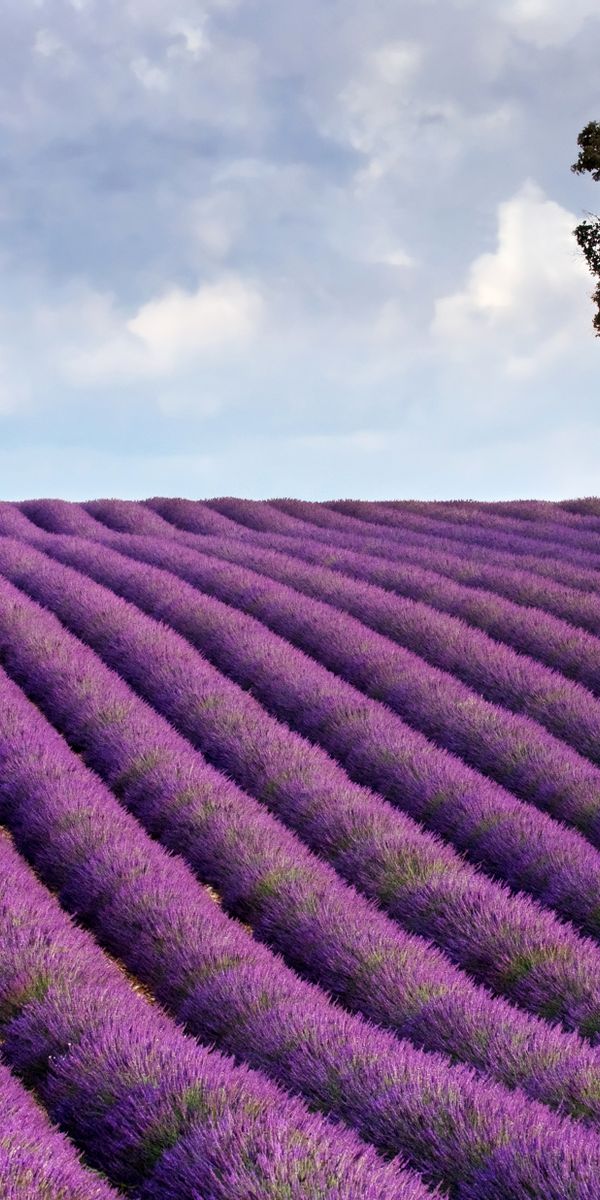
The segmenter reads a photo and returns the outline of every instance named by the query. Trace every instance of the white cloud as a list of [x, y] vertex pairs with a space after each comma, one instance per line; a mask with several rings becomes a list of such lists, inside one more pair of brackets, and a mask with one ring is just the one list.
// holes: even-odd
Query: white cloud
[[49, 29], [41, 29], [37, 31], [34, 44], [34, 51], [43, 57], [49, 58], [60, 52], [63, 48], [63, 43], [61, 39]]
[[142, 56], [132, 60], [131, 67], [132, 73], [145, 88], [150, 91], [157, 91], [163, 93], [167, 92], [169, 88], [169, 78], [167, 73], [161, 68], [151, 63], [146, 57]]
[[569, 4], [562, 0], [510, 0], [509, 4], [504, 0], [498, 5], [498, 17], [510, 26], [520, 37], [531, 42], [541, 48], [558, 45], [570, 40], [575, 36], [589, 18], [598, 18], [599, 12], [597, 0], [569, 0]]
[[371, 157], [381, 159], [381, 171], [388, 156], [395, 153], [394, 148], [397, 144], [399, 119], [421, 64], [423, 55], [421, 47], [415, 42], [394, 41], [369, 52], [357, 76], [340, 93], [333, 121], [333, 132], [337, 131], [352, 147]]
[[258, 287], [234, 275], [228, 275], [213, 283], [204, 284], [191, 294], [178, 287], [172, 287], [161, 296], [146, 303], [130, 319], [120, 319], [107, 308], [106, 297], [88, 298], [85, 327], [81, 331], [79, 343], [67, 345], [60, 356], [66, 374], [78, 382], [93, 382], [107, 378], [137, 379], [175, 375], [194, 361], [242, 347], [257, 333], [263, 316], [264, 302]]
[[512, 199], [499, 204], [497, 246], [496, 251], [478, 256], [470, 266], [463, 289], [436, 301], [432, 332], [447, 355], [472, 363], [485, 363], [490, 370], [499, 366], [509, 377], [526, 378], [537, 373], [567, 352], [574, 352], [588, 330], [590, 322], [589, 302], [590, 278], [572, 234], [577, 218], [546, 195], [533, 181], [528, 180]]
[[194, 244], [203, 252], [216, 259], [223, 259], [232, 248], [244, 224], [243, 202], [240, 194], [232, 191], [219, 189], [213, 194], [194, 201], [190, 207], [188, 220], [189, 232]]
[[210, 41], [202, 25], [194, 25], [182, 19], [172, 21], [168, 31], [178, 40], [168, 48], [167, 54], [169, 58], [189, 56], [198, 61], [210, 48]]

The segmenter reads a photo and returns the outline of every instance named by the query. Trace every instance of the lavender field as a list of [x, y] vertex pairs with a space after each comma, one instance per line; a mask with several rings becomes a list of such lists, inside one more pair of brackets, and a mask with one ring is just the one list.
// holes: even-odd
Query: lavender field
[[5, 1200], [481, 1200], [600, 1200], [600, 501], [438, 502], [142, 500], [0, 502], [0, 1199]]

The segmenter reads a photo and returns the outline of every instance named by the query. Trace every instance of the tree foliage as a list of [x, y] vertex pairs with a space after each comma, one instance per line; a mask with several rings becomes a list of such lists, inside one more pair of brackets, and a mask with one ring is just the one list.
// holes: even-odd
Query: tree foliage
[[581, 174], [585, 172], [590, 172], [594, 180], [600, 182], [600, 122], [590, 121], [578, 136], [577, 143], [580, 148], [578, 159], [571, 167], [572, 171]]
[[[593, 321], [593, 325], [597, 336], [600, 336], [600, 217], [588, 214], [591, 218], [580, 223], [574, 230], [574, 235], [585, 257], [591, 272], [599, 278], [599, 283], [591, 297], [598, 309]], [[600, 182], [600, 122], [590, 121], [578, 135], [577, 143], [580, 148], [577, 161], [570, 167], [573, 172], [581, 174], [589, 172], [594, 180]]]

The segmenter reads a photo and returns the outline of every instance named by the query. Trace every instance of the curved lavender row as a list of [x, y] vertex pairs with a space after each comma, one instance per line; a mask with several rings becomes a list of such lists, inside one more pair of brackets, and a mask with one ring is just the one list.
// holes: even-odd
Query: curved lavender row
[[[525, 1007], [594, 1039], [600, 1028], [600, 951], [526, 896], [513, 896], [500, 884], [486, 879], [451, 850], [377, 796], [354, 784], [326, 754], [269, 716], [261, 705], [202, 659], [179, 635], [159, 625], [104, 587], [24, 546], [0, 545], [4, 574], [11, 574], [20, 587], [54, 610], [112, 666], [219, 765], [262, 800], [356, 886], [378, 900], [403, 924], [435, 941], [472, 974]], [[0, 593], [1, 647], [13, 670], [23, 670], [24, 655], [32, 654], [28, 689], [44, 665], [44, 683], [34, 698], [42, 702], [56, 666], [51, 656], [42, 656], [45, 635], [26, 648], [27, 628], [14, 626], [18, 618], [13, 589], [7, 586]], [[69, 736], [89, 746], [94, 730], [86, 719], [70, 657], [77, 650], [67, 642], [52, 704], [59, 707], [66, 672], [76, 699], [64, 703], [60, 719], [69, 721]], [[102, 770], [106, 730], [102, 729], [92, 764]], [[109, 722], [125, 720], [127, 710], [120, 704], [107, 707]], [[160, 572], [163, 591], [178, 582]], [[52, 635], [53, 656], [58, 655], [57, 639]], [[143, 753], [137, 770], [146, 771]], [[133, 565], [115, 554], [129, 570]]]
[[[119, 504], [116, 517], [111, 517], [113, 527], [139, 534], [157, 534], [157, 528], [146, 521], [145, 506], [150, 506], [167, 519], [158, 531], [172, 534], [183, 528], [182, 518], [202, 533], [229, 534], [234, 529], [236, 540], [255, 542], [251, 532], [235, 524], [200, 502], [159, 499], [145, 502], [93, 502], [104, 506]], [[519, 621], [518, 613], [497, 613], [491, 597], [485, 596], [482, 601], [467, 599], [462, 614], [460, 598], [447, 597], [448, 587], [440, 594], [438, 581], [431, 580], [432, 586], [422, 591], [428, 601], [487, 629], [493, 635], [518, 647], [527, 640], [527, 629], [523, 630], [523, 621], [531, 618], [529, 613]], [[551, 584], [538, 586], [527, 574], [519, 572], [524, 581], [515, 596], [523, 603], [543, 606], [544, 599], [551, 599], [550, 608], [559, 616], [579, 624], [593, 632], [600, 632], [600, 597], [583, 597], [556, 586]], [[92, 537], [101, 541], [105, 535], [110, 536], [110, 528], [91, 516], [83, 506], [59, 500], [24, 501], [20, 506], [44, 531]], [[529, 642], [522, 647], [552, 665], [556, 665], [591, 686], [597, 686], [600, 669], [591, 664], [587, 672], [580, 653], [586, 650], [585, 643], [575, 645], [577, 635], [570, 631], [573, 647], [554, 650], [548, 639], [548, 632], [560, 636], [561, 629], [544, 630], [545, 637], [529, 635]], [[492, 568], [490, 586], [500, 585], [510, 598], [510, 581], [503, 570], [494, 573]], [[24, 529], [17, 521], [14, 531], [8, 526], [3, 529], [0, 515], [0, 532], [28, 535], [34, 528]], [[456, 559], [458, 574], [477, 575], [478, 567], [463, 566], [461, 559]], [[438, 557], [435, 552], [424, 551], [425, 561]], [[168, 518], [173, 520], [175, 528], [169, 530]], [[420, 598], [416, 587], [413, 598]], [[372, 564], [375, 572], [380, 564]]]
[[[320, 1200], [324, 1194], [351, 1200], [356, 1196], [376, 1200], [380, 1189], [387, 1198], [424, 1197], [423, 1185], [393, 1164], [387, 1165], [350, 1131], [309, 1113], [301, 1101], [285, 1093], [260, 1074], [200, 1046], [159, 1009], [143, 998], [85, 932], [75, 927], [5, 838], [0, 840], [0, 1025], [4, 1058], [26, 1079], [34, 1082], [48, 1110], [85, 1150], [89, 1161], [141, 1197], [161, 1195], [159, 1178], [168, 1166], [170, 1147], [190, 1136], [202, 1139], [203, 1155], [196, 1158], [187, 1189], [181, 1188], [181, 1199], [232, 1200], [261, 1195]], [[235, 1120], [236, 1138], [232, 1146], [221, 1124]], [[230, 1158], [227, 1179], [218, 1172], [225, 1151]], [[591, 1137], [569, 1122], [579, 1137]]]
[[[0, 741], [2, 772], [0, 815], [8, 819], [18, 845], [69, 909], [88, 923], [105, 946], [141, 978], [189, 1031], [261, 1069], [320, 1109], [335, 1113], [388, 1155], [409, 1152], [436, 1179], [436, 1158], [429, 1159], [429, 1128], [453, 1107], [453, 1124], [444, 1149], [445, 1160], [453, 1163], [452, 1174], [441, 1174], [440, 1181], [448, 1187], [470, 1169], [463, 1156], [472, 1138], [474, 1112], [478, 1113], [478, 1136], [493, 1140], [494, 1132], [486, 1113], [502, 1114], [512, 1125], [540, 1123], [538, 1106], [530, 1107], [519, 1094], [515, 1097], [434, 1055], [417, 1051], [332, 1004], [318, 988], [304, 982], [220, 910], [182, 862], [161, 850], [84, 766], [12, 683], [0, 676], [0, 692], [7, 729]], [[577, 1041], [540, 1028], [537, 1050], [545, 1079], [537, 1087], [553, 1089], [553, 1100], [600, 1124], [600, 1056]], [[422, 1123], [416, 1080], [427, 1099], [428, 1123]], [[558, 1131], [557, 1121], [550, 1119], [540, 1127]]]
[[[513, 557], [517, 554], [564, 560], [583, 567], [600, 569], [600, 552], [595, 555], [585, 551], [568, 549], [563, 544], [537, 541], [525, 537], [484, 531], [480, 534], [409, 513], [401, 515], [366, 501], [336, 501], [310, 506], [304, 502], [242, 500], [231, 496], [206, 501], [209, 507], [246, 527], [264, 532], [272, 528], [275, 532], [306, 536], [300, 522], [308, 512], [316, 525], [324, 525], [323, 512], [329, 510], [334, 520], [327, 521], [328, 537], [333, 529], [360, 538], [368, 538], [397, 555], [405, 538], [418, 537], [434, 545], [446, 542], [450, 546], [460, 547], [469, 554], [479, 554], [480, 550], [503, 551]], [[302, 517], [298, 516], [298, 505], [302, 505]], [[376, 512], [377, 520], [367, 515]]]
[[[488, 502], [472, 500], [451, 500], [443, 502], [443, 509], [464, 509], [471, 512], [479, 511], [513, 518], [521, 522], [534, 525], [539, 521], [558, 525], [564, 530], [600, 532], [600, 519], [592, 515], [585, 515], [568, 511], [557, 502], [536, 500], [524, 501], [517, 500]], [[432, 507], [439, 508], [435, 501]]]
[[600, 499], [597, 497], [587, 497], [578, 499], [561, 501], [557, 502], [559, 506], [572, 513], [579, 513], [586, 516], [591, 515], [596, 516], [600, 516]]
[[17, 537], [23, 536], [27, 537], [38, 532], [38, 528], [27, 517], [14, 503], [3, 501], [0, 504], [0, 536]]
[[434, 538], [440, 537], [447, 538], [466, 544], [474, 549], [480, 545], [496, 549], [504, 549], [515, 555], [527, 554], [559, 560], [563, 557], [568, 561], [587, 567], [600, 568], [600, 552], [573, 548], [560, 541], [538, 541], [528, 536], [459, 525], [439, 522], [433, 518], [393, 511], [382, 505], [367, 501], [339, 500], [325, 503], [327, 508], [345, 515], [349, 515], [370, 528], [382, 526], [390, 533], [398, 533], [401, 537], [403, 532], [409, 530], [427, 534]]
[[[358, 623], [314, 601], [299, 604], [297, 593], [256, 574], [179, 548], [148, 547], [146, 539], [137, 540], [133, 552], [144, 561], [129, 564], [120, 552], [86, 543], [50, 544], [47, 553], [83, 571], [184, 636], [220, 670], [253, 693], [274, 714], [334, 755], [361, 784], [374, 778], [399, 807], [451, 841], [477, 863], [581, 925], [596, 937], [600, 931], [600, 857], [584, 840], [439, 749], [381, 705], [290, 644], [289, 636], [329, 663], [360, 675], [361, 685], [380, 693], [386, 685], [410, 706], [408, 665], [398, 667], [393, 646]], [[424, 714], [437, 708], [438, 728], [448, 723], [457, 741], [458, 724], [452, 721], [453, 704], [476, 708], [477, 699], [441, 674], [417, 699]], [[568, 777], [562, 776], [565, 812], [569, 802], [581, 812], [598, 805], [599, 787], [594, 774], [594, 788], [568, 789]], [[561, 778], [559, 758], [555, 764], [555, 791], [547, 784], [548, 804], [558, 805]], [[158, 561], [204, 590], [200, 594], [186, 582], [147, 562]], [[500, 714], [491, 713], [502, 746], [507, 735]], [[539, 769], [538, 802], [543, 801], [544, 763]], [[521, 744], [514, 736], [508, 754], [516, 755]], [[260, 620], [232, 608], [232, 604], [259, 614]], [[394, 673], [390, 684], [386, 677], [389, 666]], [[579, 778], [587, 782], [584, 764]]]
[[[494, 704], [529, 718], [595, 764], [600, 764], [600, 700], [581, 684], [565, 678], [553, 669], [496, 641], [484, 632], [469, 626], [463, 618], [441, 612], [424, 602], [408, 597], [391, 598], [380, 591], [376, 628], [437, 668], [456, 677]], [[293, 580], [294, 588], [337, 605], [336, 595], [344, 593], [344, 608], [352, 603], [352, 612], [364, 622], [368, 621], [365, 596], [369, 597], [369, 609], [376, 611], [377, 601], [372, 585], [363, 585], [359, 580], [343, 581], [340, 576], [328, 575], [330, 561], [335, 566], [337, 551], [325, 554], [311, 544], [293, 543], [291, 555], [267, 554], [236, 542], [230, 543], [220, 540], [218, 554], [227, 554], [241, 562], [270, 562], [269, 567], [260, 567], [283, 582]], [[409, 573], [400, 566], [385, 564], [380, 570], [372, 568], [369, 556], [352, 557], [352, 564], [362, 565], [365, 576], [403, 579]], [[581, 826], [589, 837], [594, 825], [597, 797], [590, 813], [584, 811]], [[205, 539], [200, 544], [190, 535], [189, 547], [215, 551], [216, 541]], [[297, 558], [328, 565], [320, 572], [310, 565], [298, 563]], [[565, 807], [564, 819], [578, 821]], [[360, 604], [353, 598], [355, 593], [361, 594]], [[507, 761], [506, 769], [511, 771], [513, 763]], [[282, 545], [272, 537], [271, 545]]]
[[147, 507], [141, 502], [112, 499], [99, 499], [83, 503], [80, 508], [106, 528], [117, 532], [128, 533], [133, 532], [146, 535], [176, 538], [177, 533], [173, 526], [158, 514]]
[[[561, 1098], [574, 1116], [596, 1111], [564, 1064], [565, 1037], [477, 987], [432, 948], [400, 931], [257, 805], [211, 768], [87, 649], [63, 631], [57, 620], [9, 587], [10, 623], [3, 635], [3, 653], [25, 687], [110, 784], [137, 817], [163, 844], [182, 853], [202, 878], [221, 889], [225, 906], [251, 922], [255, 935], [274, 944], [295, 967], [339, 996], [345, 1004], [430, 1050], [439, 1049], [553, 1105]], [[389, 849], [395, 845], [392, 831], [384, 864], [424, 875], [427, 862], [424, 854], [410, 856], [411, 842], [393, 858]], [[520, 939], [521, 963], [529, 953], [540, 984], [540, 943]], [[433, 894], [426, 886], [418, 892], [408, 879], [407, 905], [425, 904], [425, 917]], [[581, 1061], [580, 1042], [569, 1037], [569, 1065], [576, 1078], [580, 1064], [589, 1070], [592, 1060]], [[351, 844], [359, 828], [345, 814], [338, 831]], [[385, 822], [379, 821], [372, 833], [387, 835]], [[482, 959], [482, 944], [472, 937], [474, 952]]]
[[[503, 605], [503, 612], [513, 614], [517, 606], [549, 612], [569, 624], [571, 634], [578, 634], [571, 627], [579, 625], [594, 634], [600, 634], [600, 595], [578, 591], [547, 579], [543, 581], [531, 572], [468, 561], [456, 556], [416, 547], [403, 547], [402, 555], [393, 560], [361, 552], [358, 541], [354, 551], [321, 543], [311, 538], [304, 540], [274, 535], [270, 542], [272, 548], [320, 563], [417, 599], [425, 599], [430, 605], [463, 617], [468, 622], [487, 629], [488, 611], [494, 623], [490, 628], [498, 631], [492, 635], [504, 641], [507, 637], [499, 624], [499, 600]], [[530, 653], [534, 652], [535, 642], [531, 641]], [[519, 638], [524, 637], [520, 627]]]
[[3, 1200], [117, 1200], [117, 1193], [96, 1174], [83, 1166], [73, 1146], [64, 1135], [51, 1125], [46, 1113], [0, 1061], [0, 1187]]
[[[230, 536], [242, 539], [254, 536], [252, 531], [211, 508], [207, 503], [180, 498], [155, 497], [145, 500], [143, 504], [158, 514], [180, 531], [221, 536]], [[132, 529], [131, 533], [139, 533], [139, 529]]]
[[[397, 538], [390, 541], [383, 526], [381, 534], [373, 526], [373, 535], [364, 532], [364, 525], [352, 518], [343, 516], [313, 502], [277, 500], [266, 502], [236, 502], [237, 518], [243, 517], [247, 524], [241, 524], [208, 507], [207, 503], [182, 499], [156, 498], [143, 502], [157, 511], [178, 529], [192, 534], [229, 536], [255, 544], [263, 544], [262, 533], [269, 533], [269, 545], [273, 544], [272, 535], [290, 542], [302, 539], [398, 561], [400, 552], [403, 559], [409, 552], [439, 555], [443, 553], [461, 568], [477, 567], [483, 563], [501, 567], [499, 578], [516, 571], [511, 552], [494, 551], [476, 546], [477, 559], [473, 565], [468, 562], [472, 548], [450, 541], [409, 532], [404, 533], [400, 547]], [[569, 592], [588, 591], [600, 588], [600, 575], [596, 572], [568, 566], [562, 560], [559, 566], [544, 559], [524, 556], [519, 560], [522, 577], [528, 572], [534, 573], [533, 586], [537, 583], [535, 576], [550, 577], [549, 587], [552, 591], [557, 571], [563, 576]], [[587, 627], [585, 617], [580, 621], [558, 607], [555, 614]], [[296, 517], [292, 526], [285, 518], [289, 515]], [[577, 597], [571, 596], [577, 612]], [[593, 633], [598, 627], [597, 622], [590, 627]], [[505, 594], [518, 601], [518, 595]], [[279, 547], [287, 551], [287, 544]]]
[[101, 522], [92, 517], [81, 504], [58, 499], [39, 499], [19, 502], [18, 508], [36, 528], [53, 533], [71, 534], [95, 538], [101, 537], [105, 529]]
[[[392, 543], [385, 535], [385, 527], [366, 526], [355, 518], [341, 514], [314, 502], [285, 499], [272, 499], [264, 503], [261, 512], [261, 529], [281, 535], [285, 533], [275, 518], [277, 514], [291, 515], [304, 522], [304, 538], [317, 537], [321, 530], [320, 540], [327, 540], [330, 544], [366, 553], [395, 559], [406, 554], [408, 548], [447, 555], [464, 563], [486, 564], [514, 570], [515, 556], [508, 550], [493, 549], [480, 545], [471, 545], [454, 540], [406, 530], [402, 534], [397, 530]], [[549, 560], [533, 553], [518, 557], [519, 569], [556, 581], [560, 579], [562, 584], [585, 592], [600, 589], [600, 574], [597, 570], [568, 563], [561, 557], [559, 561]]]
[[[600, 815], [600, 770], [527, 716], [513, 715], [498, 700], [508, 668], [509, 680], [524, 693], [528, 682], [527, 660], [508, 653], [487, 638], [483, 646], [459, 625], [428, 623], [429, 611], [421, 604], [399, 600], [379, 588], [281, 554], [220, 539], [205, 539], [204, 548], [212, 555], [227, 562], [228, 570], [216, 566], [204, 553], [150, 539], [124, 539], [111, 545], [120, 552], [169, 571], [237, 608], [241, 608], [373, 698], [386, 703], [406, 721], [436, 742], [538, 807], [587, 831]], [[472, 690], [449, 671], [428, 664], [418, 652], [425, 645], [428, 657], [466, 658]], [[494, 680], [497, 702], [482, 698]], [[557, 677], [553, 671], [550, 677], [556, 691]], [[298, 591], [303, 595], [303, 605], [298, 605]]]
[[448, 505], [442, 503], [392, 500], [378, 503], [375, 508], [386, 510], [398, 515], [413, 514], [445, 524], [472, 530], [477, 534], [496, 531], [508, 535], [524, 536], [533, 540], [561, 544], [571, 549], [598, 554], [600, 550], [598, 539], [594, 531], [579, 527], [567, 527], [559, 522], [547, 521], [540, 517], [524, 526], [523, 522], [505, 513], [495, 513], [483, 508], [470, 509], [465, 505], [458, 504]]

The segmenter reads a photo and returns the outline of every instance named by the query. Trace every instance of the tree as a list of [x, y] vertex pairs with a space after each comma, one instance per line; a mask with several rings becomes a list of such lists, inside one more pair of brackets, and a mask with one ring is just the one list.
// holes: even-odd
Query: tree
[[[600, 336], [600, 216], [588, 215], [592, 219], [581, 222], [573, 232], [579, 246], [583, 252], [591, 272], [598, 277], [599, 281], [592, 298], [598, 309], [593, 321], [597, 336]], [[577, 161], [571, 166], [571, 171], [581, 174], [588, 171], [594, 180], [600, 182], [600, 122], [591, 121], [579, 134], [577, 143], [580, 148]]]

